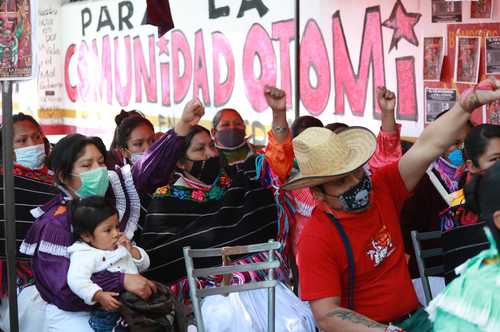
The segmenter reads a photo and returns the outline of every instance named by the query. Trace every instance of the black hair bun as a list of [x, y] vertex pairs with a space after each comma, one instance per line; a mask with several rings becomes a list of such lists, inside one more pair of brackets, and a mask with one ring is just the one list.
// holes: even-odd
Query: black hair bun
[[123, 109], [122, 109], [119, 114], [115, 116], [115, 122], [118, 127], [122, 121], [129, 116], [129, 112], [128, 112]]

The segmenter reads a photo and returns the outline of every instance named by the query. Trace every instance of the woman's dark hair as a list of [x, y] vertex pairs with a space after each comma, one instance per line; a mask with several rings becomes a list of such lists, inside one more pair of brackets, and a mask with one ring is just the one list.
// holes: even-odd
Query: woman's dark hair
[[350, 127], [347, 124], [339, 122], [334, 122], [336, 123], [331, 123], [326, 125], [325, 127], [335, 133], [339, 133], [344, 130]]
[[212, 127], [215, 129], [221, 120], [224, 112], [227, 111], [233, 112], [237, 114], [244, 123], [242, 116], [241, 118], [241, 114], [236, 110], [231, 108], [225, 108], [218, 111], [213, 118], [212, 123]]
[[128, 118], [133, 118], [135, 117], [144, 118], [144, 115], [140, 112], [136, 110], [126, 111], [122, 109], [119, 114], [115, 116], [115, 120], [116, 126], [114, 133], [112, 142], [110, 148], [111, 150], [116, 148], [119, 147], [117, 141], [117, 134], [118, 128], [123, 121]]
[[306, 115], [308, 116], [301, 116], [294, 120], [294, 121], [291, 126], [292, 137], [294, 138], [300, 134], [303, 131], [308, 128], [313, 127], [323, 127], [323, 123], [318, 118], [311, 116]]
[[102, 222], [117, 213], [117, 209], [103, 197], [97, 196], [90, 196], [88, 197], [71, 201], [71, 222], [73, 229], [73, 235], [75, 240], [81, 239], [81, 236], [85, 234], [93, 234], [97, 226]]
[[24, 121], [28, 121], [32, 123], [36, 128], [40, 130], [40, 132], [42, 131], [41, 128], [40, 124], [30, 115], [28, 115], [23, 113], [19, 113], [12, 116], [12, 123], [14, 124], [18, 122]]
[[204, 132], [208, 135], [210, 136], [210, 131], [204, 127], [199, 125], [195, 125], [190, 129], [189, 133], [185, 136], [184, 143], [180, 151], [181, 161], [185, 158], [187, 151], [189, 148], [195, 135], [199, 133]]
[[500, 138], [500, 126], [491, 124], [483, 124], [473, 127], [465, 139], [464, 143], [464, 147], [466, 159], [471, 160], [474, 166], [479, 167], [479, 159], [486, 151], [490, 140], [494, 138]]
[[483, 173], [479, 173], [474, 175], [469, 183], [465, 186], [466, 204], [466, 209], [474, 212], [479, 215], [481, 221], [485, 221], [490, 228], [497, 244], [500, 249], [500, 232], [495, 225], [494, 220], [494, 213], [500, 210], [500, 201], [498, 198], [498, 189], [500, 185], [500, 161], [497, 161]]
[[62, 179], [64, 180], [70, 178], [74, 163], [84, 152], [84, 147], [90, 144], [95, 146], [104, 157], [106, 157], [106, 148], [100, 137], [89, 137], [79, 134], [71, 134], [61, 139], [55, 146], [48, 160], [48, 167], [53, 171], [56, 176], [56, 181], [60, 183]]
[[135, 116], [133, 117], [129, 117], [123, 120], [120, 124], [116, 129], [115, 143], [116, 147], [124, 148], [128, 148], [127, 143], [133, 130], [142, 125], [149, 127], [154, 133], [154, 128], [152, 124], [149, 120], [144, 117]]
[[[19, 122], [26, 121], [30, 122], [32, 124], [42, 133], [42, 130], [40, 124], [30, 115], [28, 115], [23, 113], [19, 113], [12, 116], [12, 124], [14, 125]], [[0, 146], [2, 145], [2, 141], [1, 128], [0, 129]]]

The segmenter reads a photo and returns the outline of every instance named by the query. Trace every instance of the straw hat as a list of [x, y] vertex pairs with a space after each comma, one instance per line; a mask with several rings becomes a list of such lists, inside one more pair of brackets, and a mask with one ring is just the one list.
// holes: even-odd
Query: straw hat
[[336, 177], [349, 173], [357, 169], [366, 163], [371, 157], [375, 151], [376, 145], [376, 140], [374, 134], [368, 129], [361, 127], [350, 127], [337, 135], [327, 128], [312, 127], [305, 130], [293, 140], [293, 146], [295, 155], [299, 168], [299, 173], [288, 180], [283, 187], [283, 189], [295, 189], [314, 186], [331, 181]]

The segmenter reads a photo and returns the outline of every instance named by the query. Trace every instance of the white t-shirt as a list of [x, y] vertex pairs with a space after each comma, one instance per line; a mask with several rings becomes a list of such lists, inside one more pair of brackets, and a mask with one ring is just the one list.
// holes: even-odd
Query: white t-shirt
[[70, 257], [70, 264], [67, 277], [67, 281], [70, 289], [88, 305], [93, 305], [96, 303], [92, 299], [96, 292], [102, 290], [99, 286], [91, 281], [92, 274], [106, 270], [113, 272], [120, 272], [130, 274], [137, 274], [147, 269], [150, 264], [149, 256], [142, 248], [133, 246], [140, 251], [141, 259], [134, 259], [127, 249], [121, 246], [114, 250], [103, 250], [95, 248], [82, 241], [78, 241], [68, 248], [68, 252]]

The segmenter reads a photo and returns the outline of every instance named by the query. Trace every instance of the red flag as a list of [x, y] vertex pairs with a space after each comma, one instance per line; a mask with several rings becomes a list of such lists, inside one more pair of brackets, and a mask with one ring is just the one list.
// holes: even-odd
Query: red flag
[[158, 35], [161, 36], [173, 28], [174, 26], [169, 3], [169, 0], [146, 0], [147, 6], [146, 13], [142, 24], [150, 24], [158, 27]]

